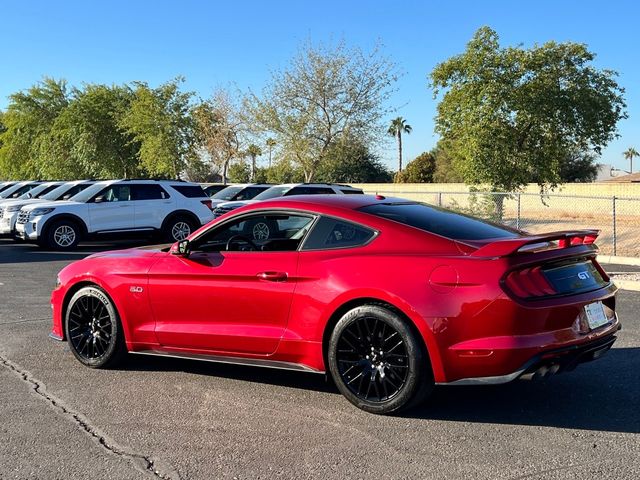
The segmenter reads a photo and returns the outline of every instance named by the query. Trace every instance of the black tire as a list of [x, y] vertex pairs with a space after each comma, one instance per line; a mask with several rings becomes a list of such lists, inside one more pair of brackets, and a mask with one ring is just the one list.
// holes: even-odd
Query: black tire
[[162, 233], [165, 240], [173, 243], [187, 238], [197, 228], [195, 222], [191, 219], [182, 215], [174, 215], [165, 220]]
[[270, 220], [262, 220], [258, 219], [247, 222], [243, 230], [243, 235], [254, 241], [264, 241], [269, 240], [278, 236], [278, 227], [277, 222]]
[[410, 325], [396, 313], [382, 306], [376, 305], [365, 305], [349, 310], [337, 323], [330, 337], [328, 348], [328, 363], [330, 372], [337, 387], [348, 400], [359, 408], [368, 412], [380, 414], [396, 413], [404, 409], [415, 406], [425, 400], [432, 390], [434, 385], [433, 376], [427, 354], [422, 343]]
[[69, 346], [73, 354], [83, 365], [93, 368], [108, 368], [116, 366], [126, 357], [127, 352], [121, 323], [116, 309], [112, 301], [104, 290], [96, 286], [88, 286], [82, 288], [75, 293], [70, 300], [65, 315], [65, 332]]
[[75, 221], [65, 219], [56, 221], [46, 228], [44, 245], [49, 248], [56, 250], [73, 250], [81, 240], [82, 230]]

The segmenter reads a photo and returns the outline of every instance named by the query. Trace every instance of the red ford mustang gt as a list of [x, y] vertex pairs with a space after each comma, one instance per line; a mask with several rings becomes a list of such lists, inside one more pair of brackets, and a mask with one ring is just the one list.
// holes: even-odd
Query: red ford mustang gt
[[54, 338], [68, 340], [72, 353], [85, 365], [96, 368], [114, 366], [128, 352], [329, 373], [346, 398], [364, 410], [377, 413], [394, 412], [424, 400], [435, 384], [499, 384], [525, 376], [546, 376], [598, 357], [611, 348], [620, 325], [614, 310], [616, 288], [596, 261], [595, 232], [590, 230], [531, 235], [426, 204], [377, 196], [286, 197], [250, 205], [222, 216], [172, 247], [149, 247], [95, 254], [68, 266], [59, 273], [58, 286], [52, 294]]

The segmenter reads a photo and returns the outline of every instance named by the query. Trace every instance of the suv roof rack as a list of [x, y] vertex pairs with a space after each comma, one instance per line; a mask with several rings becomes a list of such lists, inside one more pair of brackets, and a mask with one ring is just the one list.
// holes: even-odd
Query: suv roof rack
[[149, 178], [130, 178], [116, 179], [119, 181], [146, 181], [144, 180], [151, 181], [157, 181], [178, 182], [186, 182], [185, 180], [179, 179], [171, 179], [159, 177], [153, 177]]
[[356, 189], [356, 187], [352, 187], [351, 185], [337, 183], [323, 182], [304, 182], [303, 185], [324, 185], [335, 186], [339, 187], [352, 188]]

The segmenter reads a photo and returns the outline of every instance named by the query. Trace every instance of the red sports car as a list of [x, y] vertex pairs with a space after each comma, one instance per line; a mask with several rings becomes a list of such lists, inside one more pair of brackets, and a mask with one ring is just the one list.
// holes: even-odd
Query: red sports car
[[85, 365], [96, 368], [114, 366], [127, 352], [273, 367], [330, 374], [340, 391], [356, 406], [374, 413], [391, 413], [424, 400], [435, 384], [500, 384], [525, 376], [546, 376], [598, 357], [611, 348], [620, 325], [615, 312], [615, 287], [596, 260], [595, 231], [588, 230], [532, 235], [426, 204], [399, 199], [355, 196], [286, 197], [249, 205], [222, 216], [173, 246], [139, 248], [92, 255], [61, 270], [53, 297], [53, 338], [68, 340], [72, 353]]

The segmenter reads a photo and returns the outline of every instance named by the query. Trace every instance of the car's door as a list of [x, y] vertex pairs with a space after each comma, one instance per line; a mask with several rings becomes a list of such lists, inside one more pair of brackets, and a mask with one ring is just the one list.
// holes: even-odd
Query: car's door
[[[162, 346], [223, 353], [270, 354], [275, 351], [286, 327], [297, 278], [298, 247], [314, 219], [310, 214], [262, 213], [242, 216], [213, 227], [191, 243], [192, 252], [188, 256], [166, 255], [151, 267], [149, 274], [148, 293], [156, 321], [156, 337]], [[246, 229], [260, 221], [284, 226], [283, 230], [275, 229], [269, 239], [250, 241]], [[294, 224], [299, 228], [288, 228]]]
[[117, 184], [106, 187], [90, 201], [89, 212], [90, 231], [95, 232], [101, 232], [125, 230], [131, 230], [135, 228], [134, 207], [134, 203], [131, 198], [131, 186], [128, 184]]
[[171, 206], [175, 203], [175, 199], [171, 199], [169, 194], [160, 184], [138, 184], [133, 186], [132, 191], [132, 197], [134, 201], [135, 219], [135, 227], [140, 230], [145, 229], [157, 229], [161, 227], [162, 223], [168, 212], [172, 210]]

